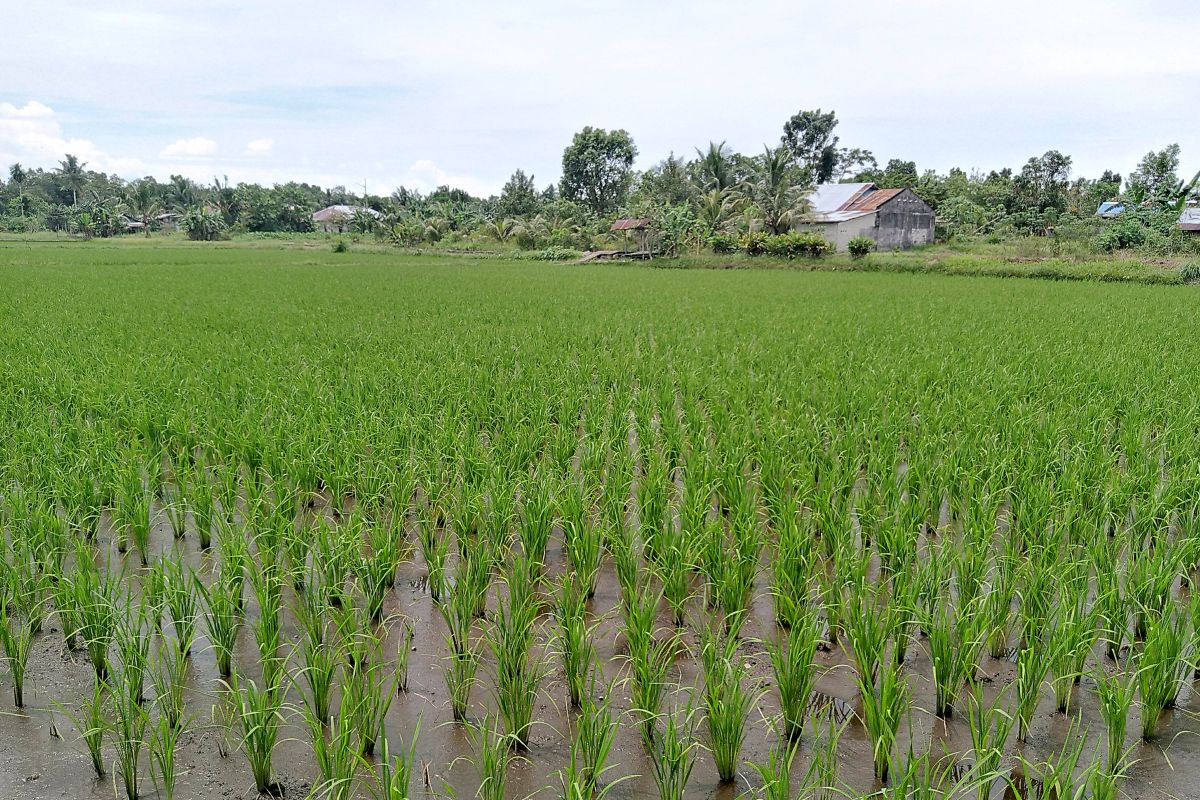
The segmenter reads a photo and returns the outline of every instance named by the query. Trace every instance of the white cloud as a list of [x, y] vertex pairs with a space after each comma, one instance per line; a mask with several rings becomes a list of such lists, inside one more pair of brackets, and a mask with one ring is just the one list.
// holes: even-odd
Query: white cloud
[[142, 160], [135, 158], [120, 158], [111, 156], [88, 139], [68, 138], [64, 136], [58, 114], [50, 107], [40, 102], [31, 100], [19, 107], [10, 103], [0, 102], [0, 164], [5, 165], [21, 161], [31, 166], [51, 166], [68, 153], [75, 155], [92, 169], [116, 173], [124, 176], [138, 173], [144, 166]]
[[249, 142], [245, 148], [245, 155], [255, 157], [262, 157], [271, 155], [274, 148], [274, 140], [270, 138], [260, 138]]
[[164, 148], [159, 155], [162, 159], [189, 158], [201, 158], [213, 156], [217, 151], [217, 142], [204, 137], [194, 137], [187, 139], [180, 139]]

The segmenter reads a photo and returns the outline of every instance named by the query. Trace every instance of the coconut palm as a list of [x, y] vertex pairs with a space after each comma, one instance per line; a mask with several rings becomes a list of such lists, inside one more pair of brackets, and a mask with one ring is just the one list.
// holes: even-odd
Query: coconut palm
[[59, 162], [58, 176], [63, 189], [71, 191], [72, 195], [72, 206], [78, 205], [78, 192], [83, 189], [87, 182], [87, 178], [85, 170], [87, 164], [79, 160], [75, 155], [67, 154], [64, 159]]
[[734, 166], [730, 151], [725, 142], [718, 143], [710, 142], [706, 150], [695, 149], [698, 157], [697, 168], [700, 187], [707, 191], [715, 190], [720, 191], [731, 189], [736, 183], [736, 178], [734, 174]]
[[772, 234], [779, 234], [789, 229], [810, 207], [805, 195], [808, 188], [800, 180], [800, 174], [794, 166], [786, 148], [766, 148], [758, 162], [755, 176], [746, 186], [744, 192], [746, 200], [756, 208], [765, 228]]
[[707, 232], [711, 234], [723, 231], [728, 227], [738, 211], [738, 199], [733, 191], [726, 189], [713, 189], [700, 196], [697, 206], [696, 216]]
[[157, 187], [151, 180], [143, 179], [129, 185], [124, 198], [125, 205], [136, 218], [143, 223], [146, 236], [149, 236], [151, 223], [160, 212], [162, 208]]
[[24, 205], [24, 186], [28, 179], [28, 173], [19, 162], [10, 166], [9, 173], [10, 183], [18, 189], [18, 195], [22, 208]]

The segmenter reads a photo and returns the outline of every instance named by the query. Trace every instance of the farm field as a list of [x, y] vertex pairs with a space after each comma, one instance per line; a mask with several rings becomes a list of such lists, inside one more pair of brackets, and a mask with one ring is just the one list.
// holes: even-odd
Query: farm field
[[0, 242], [0, 515], [4, 569], [0, 589], [0, 797], [422, 797], [715, 798], [950, 797], [1195, 797], [1199, 773], [1200, 595], [1188, 591], [1200, 565], [1200, 308], [1193, 287], [780, 270], [673, 270], [301, 249], [78, 246]]

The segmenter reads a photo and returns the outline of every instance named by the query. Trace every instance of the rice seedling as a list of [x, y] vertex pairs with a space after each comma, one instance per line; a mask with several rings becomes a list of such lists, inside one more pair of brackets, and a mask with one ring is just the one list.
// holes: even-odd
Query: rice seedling
[[537, 563], [524, 556], [517, 559], [507, 577], [509, 596], [507, 602], [499, 604], [486, 640], [495, 660], [497, 705], [509, 736], [514, 745], [522, 749], [527, 748], [536, 698], [545, 670], [543, 663], [533, 659], [532, 648], [536, 632], [538, 605], [532, 593], [535, 579], [529, 568], [537, 569]]
[[268, 686], [280, 685], [286, 657], [282, 649], [283, 638], [282, 617], [282, 578], [278, 567], [267, 566], [252, 572], [252, 584], [259, 611], [254, 627], [255, 642], [258, 648], [264, 683]]
[[89, 698], [84, 701], [76, 712], [67, 712], [87, 750], [94, 773], [98, 779], [103, 777], [106, 771], [103, 753], [103, 744], [105, 732], [110, 728], [105, 705], [105, 687], [101, 682], [95, 681]]
[[949, 597], [943, 597], [933, 615], [924, 619], [922, 623], [928, 637], [928, 648], [935, 686], [935, 712], [939, 717], [947, 718], [953, 715], [953, 704], [957, 697], [961, 686], [973, 677], [983, 639], [979, 615], [976, 608], [969, 606], [951, 610]]
[[659, 792], [659, 800], [683, 800], [696, 762], [696, 751], [700, 745], [695, 736], [694, 712], [690, 701], [681, 714], [682, 719], [677, 719], [680, 714], [676, 712], [665, 713], [665, 723], [650, 742], [650, 761], [653, 778]]
[[389, 739], [385, 731], [381, 730], [378, 736], [380, 744], [380, 761], [378, 781], [380, 790], [379, 795], [380, 800], [409, 800], [412, 796], [412, 787], [414, 772], [416, 765], [416, 745], [420, 735], [421, 721], [418, 719], [412, 734], [409, 738], [406, 748], [402, 739], [399, 750], [393, 755]]
[[184, 719], [185, 707], [185, 692], [190, 660], [181, 648], [163, 647], [158, 651], [153, 669], [149, 670], [154, 691], [155, 703], [159, 711], [159, 722], [174, 728], [181, 727]]
[[559, 523], [562, 527], [564, 547], [568, 561], [584, 590], [586, 600], [594, 596], [603, 554], [603, 538], [601, 529], [589, 519], [588, 511], [592, 498], [575, 482], [567, 481], [556, 495]]
[[579, 705], [579, 713], [574, 719], [570, 753], [573, 781], [583, 798], [599, 798], [608, 790], [600, 784], [602, 777], [607, 770], [607, 763], [615, 745], [619, 725], [612, 708], [612, 687], [605, 684], [599, 692], [597, 686], [599, 667], [590, 672], [589, 691], [584, 694]]
[[[160, 716], [151, 728], [148, 744], [152, 770], [151, 775], [160, 797], [166, 800], [173, 800], [179, 775], [176, 760], [176, 753], [183, 728], [181, 719], [172, 721], [168, 716]], [[186, 660], [181, 658], [180, 662], [186, 664]]]
[[125, 597], [124, 607], [117, 625], [115, 639], [116, 650], [119, 657], [119, 670], [123, 688], [136, 702], [141, 703], [143, 699], [146, 674], [149, 668], [149, 649], [151, 638], [144, 629], [144, 607], [133, 602], [131, 598]]
[[1052, 685], [1058, 713], [1066, 713], [1070, 705], [1073, 689], [1079, 682], [1084, 670], [1085, 660], [1092, 650], [1098, 635], [1095, 611], [1082, 608], [1082, 600], [1062, 603], [1065, 608], [1061, 613], [1054, 635], [1057, 642], [1052, 652], [1051, 670], [1053, 677]]
[[194, 572], [180, 561], [172, 559], [165, 559], [163, 591], [166, 605], [169, 610], [177, 646], [183, 654], [190, 654], [194, 640], [198, 614], [195, 590], [195, 586], [198, 582]]
[[193, 468], [187, 481], [183, 496], [195, 526], [200, 549], [206, 551], [211, 547], [214, 522], [217, 513], [212, 484], [206, 470], [202, 464], [197, 463]]
[[1050, 670], [1053, 660], [1049, 647], [1038, 639], [1034, 639], [1025, 647], [1018, 652], [1016, 678], [1015, 683], [1017, 699], [1016, 715], [1017, 719], [1017, 739], [1021, 742], [1027, 741], [1033, 715], [1040, 697], [1042, 687]]
[[1191, 670], [1184, 657], [1184, 651], [1187, 641], [1185, 616], [1173, 607], [1165, 616], [1148, 619], [1148, 627], [1143, 648], [1135, 661], [1138, 678], [1142, 720], [1142, 739], [1148, 741], [1153, 739], [1158, 722], [1164, 711], [1173, 707], [1183, 679]]
[[706, 713], [705, 717], [709, 735], [709, 747], [721, 781], [726, 784], [734, 780], [739, 763], [750, 711], [760, 697], [746, 686], [748, 672], [744, 662], [736, 656], [737, 640], [732, 636], [721, 637], [704, 628], [701, 652], [705, 685], [704, 696]]
[[862, 698], [862, 721], [872, 743], [873, 768], [876, 779], [883, 783], [887, 783], [892, 756], [892, 752], [900, 727], [910, 710], [910, 693], [901, 668], [892, 661], [888, 660], [882, 663], [876, 680], [860, 675], [858, 681]]
[[188, 509], [186, 499], [189, 495], [189, 490], [187, 484], [189, 470], [176, 467], [173, 471], [175, 484], [170, 502], [166, 503], [164, 507], [172, 530], [173, 537], [177, 540], [182, 540], [186, 532], [187, 513]]
[[18, 708], [24, 708], [24, 697], [25, 679], [33, 638], [33, 631], [27, 619], [14, 618], [10, 613], [7, 604], [0, 603], [0, 642], [12, 681], [14, 705]]
[[1112, 776], [1120, 776], [1128, 765], [1127, 761], [1130, 750], [1125, 746], [1129, 715], [1139, 683], [1137, 672], [1115, 670], [1111, 672], [1099, 671], [1095, 676], [1097, 697], [1099, 701], [1099, 711], [1105, 725], [1107, 739], [1106, 772]]
[[785, 737], [770, 750], [767, 762], [751, 762], [752, 767], [758, 775], [762, 784], [754, 796], [760, 800], [792, 800], [793, 796], [791, 776], [795, 759], [799, 749], [799, 743]]
[[572, 707], [578, 708], [584, 695], [589, 672], [596, 658], [596, 651], [592, 636], [594, 627], [587, 624], [586, 600], [587, 588], [575, 574], [561, 576], [555, 604], [555, 614], [557, 622], [557, 650], [562, 662], [567, 684], [569, 700]]
[[1025, 775], [1026, 797], [1048, 800], [1052, 798], [1083, 798], [1092, 780], [1090, 776], [1102, 766], [1098, 760], [1083, 761], [1085, 738], [1077, 723], [1073, 723], [1064, 736], [1064, 743], [1059, 752], [1041, 762], [1031, 763], [1022, 754], [1018, 758], [1023, 767], [1022, 771]]
[[228, 680], [232, 673], [232, 658], [242, 621], [236, 592], [240, 594], [240, 589], [235, 588], [234, 581], [227, 578], [225, 571], [220, 571], [212, 582], [211, 586], [207, 587], [197, 579], [195, 585], [203, 605], [203, 614], [209, 641], [214, 653], [217, 669], [221, 678]]
[[75, 560], [75, 570], [68, 580], [77, 628], [76, 635], [82, 642], [94, 669], [98, 681], [106, 680], [109, 673], [109, 652], [114, 642], [118, 625], [117, 597], [119, 577], [107, 569], [102, 576], [93, 559], [92, 552], [81, 542]]
[[989, 800], [994, 776], [998, 775], [1005, 752], [1005, 747], [1012, 730], [1015, 719], [1005, 711], [1003, 693], [991, 701], [986, 700], [982, 684], [975, 684], [968, 695], [967, 718], [976, 773], [980, 780], [978, 787], [979, 800]]
[[124, 684], [114, 687], [108, 685], [108, 693], [111, 698], [111, 708], [113, 716], [111, 727], [112, 735], [111, 739], [116, 753], [114, 782], [119, 777], [127, 800], [138, 800], [140, 788], [140, 763], [142, 750], [145, 745], [145, 734], [148, 722], [148, 714], [142, 701], [140, 685], [132, 685], [127, 676]]
[[353, 660], [343, 683], [342, 713], [350, 712], [358, 732], [361, 750], [363, 756], [373, 756], [384, 718], [396, 693], [394, 672], [390, 673], [390, 683], [387, 673], [387, 666], [382, 656], [382, 639], [368, 627], [364, 626], [353, 634], [354, 643], [348, 649], [360, 651], [361, 655]]
[[845, 607], [844, 628], [856, 669], [864, 684], [869, 685], [874, 681], [884, 656], [885, 649], [894, 628], [890, 606], [882, 588], [865, 582], [857, 582], [847, 587], [848, 602]]
[[675, 657], [678, 644], [678, 632], [668, 639], [654, 640], [654, 624], [662, 593], [646, 587], [640, 591], [632, 604], [626, 607], [624, 625], [629, 671], [627, 680], [631, 688], [630, 713], [641, 728], [644, 738], [648, 740], [654, 736], [654, 722], [659, 714], [666, 687], [666, 677]]
[[816, 679], [814, 658], [821, 631], [821, 623], [814, 608], [810, 606], [793, 612], [792, 624], [776, 641], [766, 643], [782, 712], [784, 737], [791, 742], [799, 741], [802, 734]]
[[140, 464], [136, 459], [125, 466], [117, 492], [118, 496], [118, 503], [114, 510], [114, 518], [119, 528], [118, 550], [124, 553], [130, 539], [138, 553], [143, 567], [148, 566], [151, 525], [151, 494], [144, 485]]
[[364, 763], [362, 758], [352, 711], [348, 708], [330, 721], [328, 727], [314, 716], [306, 712], [305, 716], [312, 743], [318, 778], [313, 788], [313, 796], [325, 800], [349, 800], [353, 795], [358, 774]]
[[481, 781], [477, 796], [482, 800], [504, 800], [509, 766], [514, 757], [515, 743], [511, 741], [511, 735], [500, 731], [498, 721], [490, 717], [486, 717], [478, 723], [469, 726], [468, 730], [475, 752], [473, 760], [480, 774]]
[[402, 632], [397, 647], [395, 674], [396, 691], [400, 693], [405, 693], [409, 691], [409, 667], [410, 655], [413, 650], [412, 644], [414, 637], [414, 629], [412, 623], [406, 620], [402, 624]]
[[278, 683], [267, 683], [261, 688], [253, 680], [241, 681], [235, 672], [229, 685], [231, 696], [236, 709], [235, 717], [241, 736], [241, 748], [248, 761], [257, 791], [262, 794], [280, 795], [282, 790], [273, 780], [273, 756], [278, 740], [280, 729], [285, 720], [283, 714], [283, 687]]

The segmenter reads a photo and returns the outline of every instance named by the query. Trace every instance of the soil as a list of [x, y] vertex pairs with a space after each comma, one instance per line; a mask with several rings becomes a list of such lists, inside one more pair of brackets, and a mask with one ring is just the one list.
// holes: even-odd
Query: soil
[[[94, 674], [85, 654], [66, 649], [57, 618], [51, 615], [30, 656], [24, 710], [12, 708], [8, 670], [0, 671], [5, 712], [0, 719], [0, 800], [108, 799], [123, 791], [111, 774], [97, 780], [70, 716], [90, 692]], [[416, 553], [403, 566], [385, 609], [389, 638], [383, 652], [394, 654], [404, 618], [414, 626], [408, 690], [395, 698], [386, 720], [390, 737], [408, 740], [420, 723], [414, 796], [473, 797], [480, 781], [464, 726], [453, 722], [441, 672], [447, 652], [443, 624], [426, 589], [424, 565]], [[234, 745], [226, 758], [221, 755], [226, 735], [211, 713], [224, 690], [200, 623], [190, 676], [188, 706], [191, 719], [176, 755], [181, 773], [175, 798], [256, 798], [248, 763]], [[1131, 717], [1129, 740], [1135, 762], [1123, 787], [1129, 798], [1200, 798], [1200, 701], [1195, 692], [1187, 691], [1160, 722], [1158, 739], [1152, 744], [1135, 743], [1138, 721]], [[740, 647], [762, 692], [744, 745], [742, 774], [735, 784], [721, 785], [708, 755], [701, 749], [687, 797], [732, 800], [760, 783], [748, 762], [765, 761], [777, 741], [770, 721], [779, 711], [762, 639], [775, 632], [764, 570]], [[539, 702], [531, 744], [509, 769], [508, 797], [559, 797], [558, 771], [567, 763], [570, 721], [565, 680], [554, 656], [546, 649], [540, 655], [550, 667]], [[934, 703], [930, 664], [919, 639], [910, 646], [908, 665], [915, 711], [897, 746], [961, 753], [969, 749], [969, 732], [962, 716], [940, 721], [929, 712]], [[1101, 743], [1103, 728], [1090, 682], [1085, 679], [1069, 716], [1055, 712], [1049, 692], [1044, 692], [1024, 754], [1033, 761], [1057, 753], [1075, 719], [1089, 732], [1086, 753]], [[291, 710], [274, 757], [275, 777], [285, 798], [306, 798], [316, 775], [297, 693], [288, 696]], [[621, 778], [608, 795], [615, 800], [658, 796], [639, 734], [626, 719], [620, 727], [606, 780]], [[610, 564], [605, 564], [591, 609], [600, 622], [596, 642], [609, 679], [620, 679], [619, 587]], [[852, 716], [858, 700], [852, 669], [843, 651], [818, 652], [823, 673], [817, 683], [818, 701], [839, 718]], [[871, 775], [871, 744], [860, 723], [851, 717], [838, 750], [842, 780], [864, 795], [877, 787]], [[153, 535], [154, 558], [174, 547], [201, 576], [209, 574], [213, 557], [198, 550], [194, 533], [175, 544], [165, 516], [159, 513]], [[672, 676], [683, 688], [699, 685], [695, 631], [682, 631], [689, 650], [677, 660]], [[988, 696], [1004, 691], [1015, 678], [1013, 661], [984, 659]], [[494, 712], [490, 665], [486, 655], [471, 702], [475, 716]], [[258, 658], [251, 631], [244, 625], [234, 661], [253, 677]], [[550, 575], [561, 572], [565, 559], [556, 535], [548, 555]], [[816, 735], [807, 734], [795, 767], [798, 776], [807, 764]], [[126, 569], [135, 576], [140, 569], [135, 552], [124, 555]], [[687, 690], [676, 690], [667, 702], [681, 708], [687, 702]], [[99, 538], [119, 564], [107, 524]], [[618, 681], [616, 707], [628, 709], [628, 696]], [[144, 763], [144, 797], [157, 796]], [[664, 607], [660, 621], [660, 635], [668, 635], [672, 623]], [[287, 634], [296, 636], [295, 619], [286, 618]], [[546, 619], [542, 648], [548, 646], [550, 619]], [[1101, 665], [1103, 657], [1098, 648], [1089, 666]], [[363, 784], [358, 796], [370, 797], [370, 785]], [[993, 798], [1004, 796], [1003, 787], [995, 787]]]

